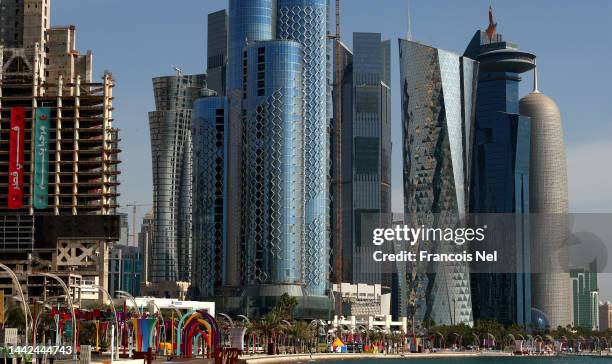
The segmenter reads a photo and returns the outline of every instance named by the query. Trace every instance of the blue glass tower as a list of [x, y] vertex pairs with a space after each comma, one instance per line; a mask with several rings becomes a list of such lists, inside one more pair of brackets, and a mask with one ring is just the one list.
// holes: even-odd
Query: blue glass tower
[[243, 255], [241, 250], [244, 243], [241, 239], [242, 223], [241, 219], [243, 207], [241, 190], [243, 179], [243, 164], [242, 160], [243, 144], [243, 98], [246, 86], [244, 68], [244, 52], [247, 44], [257, 41], [272, 40], [275, 34], [275, 21], [276, 15], [275, 0], [229, 0], [228, 52], [229, 56], [227, 70], [228, 121], [226, 129], [227, 140], [226, 151], [226, 187], [228, 192], [226, 196], [226, 244], [229, 252], [240, 252], [231, 258], [238, 263], [227, 268], [227, 286], [235, 289], [235, 294], [240, 294], [240, 287], [246, 284], [244, 266], [241, 262]]
[[303, 197], [304, 190], [303, 119], [303, 49], [299, 43], [285, 39], [251, 43], [245, 50], [245, 74], [243, 149], [243, 198], [242, 221], [247, 291], [249, 297], [277, 297], [285, 293], [295, 296], [303, 296], [303, 278], [302, 273], [303, 259], [304, 210]]
[[192, 188], [193, 202], [192, 206], [193, 226], [193, 244], [194, 248], [192, 269], [193, 273], [192, 286], [194, 294], [198, 297], [210, 297], [216, 295], [223, 286], [225, 269], [234, 259], [228, 259], [224, 242], [225, 233], [223, 221], [225, 208], [224, 204], [225, 198], [224, 184], [225, 174], [225, 153], [224, 148], [226, 143], [225, 126], [227, 119], [227, 99], [223, 97], [209, 96], [197, 99], [194, 103], [192, 114], [192, 129], [193, 181]]
[[295, 40], [303, 46], [304, 58], [303, 86], [304, 118], [304, 168], [305, 222], [304, 245], [304, 278], [307, 294], [315, 296], [324, 296], [328, 287], [330, 266], [329, 258], [330, 252], [330, 142], [329, 134], [330, 126], [328, 111], [327, 34], [327, 0], [277, 0], [277, 38]]
[[474, 213], [495, 213], [515, 215], [515, 236], [495, 237], [508, 240], [504, 246], [512, 246], [518, 268], [516, 273], [473, 274], [471, 278], [474, 316], [476, 320], [496, 320], [505, 324], [518, 324], [525, 325], [531, 323], [531, 302], [529, 225], [527, 216], [529, 212], [530, 126], [529, 118], [519, 115], [519, 90], [520, 74], [533, 69], [536, 56], [519, 50], [516, 45], [504, 41], [501, 34], [492, 34], [491, 38], [483, 31], [478, 30], [465, 51], [465, 56], [478, 60], [480, 64], [473, 153], [470, 210]]
[[272, 40], [275, 36], [275, 4], [276, 0], [229, 0], [229, 56], [228, 79], [228, 91], [231, 92], [237, 89], [242, 90], [243, 80], [243, 55], [244, 47], [250, 42], [266, 40]]

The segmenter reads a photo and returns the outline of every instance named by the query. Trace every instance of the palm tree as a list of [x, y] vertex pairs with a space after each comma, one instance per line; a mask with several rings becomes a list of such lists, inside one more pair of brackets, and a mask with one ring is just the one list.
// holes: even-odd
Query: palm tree
[[[282, 327], [282, 318], [276, 310], [273, 310], [261, 318], [257, 323], [257, 329], [260, 331], [264, 338], [267, 347], [270, 343], [275, 344], [276, 336], [280, 331]], [[275, 347], [273, 347], [273, 348], [275, 352]]]
[[312, 338], [313, 332], [309, 324], [303, 321], [298, 321], [288, 328], [288, 336], [292, 339], [294, 352], [298, 352], [303, 353], [305, 350], [305, 344]]

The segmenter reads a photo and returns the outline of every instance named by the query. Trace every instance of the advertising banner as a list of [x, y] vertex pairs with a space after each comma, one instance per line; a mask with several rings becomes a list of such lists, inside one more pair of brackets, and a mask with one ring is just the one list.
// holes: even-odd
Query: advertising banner
[[35, 147], [34, 154], [34, 209], [44, 209], [48, 208], [48, 187], [49, 143], [50, 115], [50, 108], [42, 107], [36, 109], [35, 117], [34, 138]]
[[12, 209], [18, 209], [23, 207], [23, 177], [24, 149], [25, 107], [12, 107], [11, 112], [10, 141], [9, 172], [8, 208]]

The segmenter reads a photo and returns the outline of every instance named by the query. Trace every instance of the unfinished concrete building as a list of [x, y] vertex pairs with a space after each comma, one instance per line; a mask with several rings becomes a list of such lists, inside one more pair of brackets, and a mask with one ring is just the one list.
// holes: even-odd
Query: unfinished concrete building
[[[0, 244], [1, 262], [15, 271], [31, 296], [46, 296], [58, 290], [59, 284], [37, 274], [43, 272], [53, 272], [69, 283], [75, 299], [80, 298], [80, 281], [89, 281], [107, 288], [108, 247], [119, 238], [119, 219], [117, 215], [118, 157], [118, 130], [113, 127], [113, 76], [107, 72], [99, 82], [92, 79], [92, 52], [82, 55], [76, 50], [75, 27], [49, 28], [51, 0], [18, 0], [2, 5], [0, 15], [4, 27], [0, 33]], [[17, 108], [24, 111], [23, 140], [16, 146], [12, 140], [12, 115]], [[43, 109], [49, 112], [48, 134], [42, 148], [39, 139], [38, 112]], [[8, 292], [13, 288], [9, 275], [0, 274], [0, 288]], [[23, 170], [19, 180], [13, 177], [15, 173], [13, 166], [15, 153], [22, 156], [16, 159]], [[21, 190], [17, 198], [11, 194], [10, 188]], [[36, 187], [43, 191], [37, 196]], [[38, 155], [46, 156], [38, 161]]]

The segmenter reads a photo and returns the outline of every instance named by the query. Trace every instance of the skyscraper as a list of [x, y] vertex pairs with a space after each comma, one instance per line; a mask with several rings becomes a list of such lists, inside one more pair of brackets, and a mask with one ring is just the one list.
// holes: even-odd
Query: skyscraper
[[[349, 282], [352, 274], [352, 254], [344, 254], [344, 244], [340, 244], [338, 237], [338, 231], [335, 225], [338, 221], [337, 216], [338, 209], [337, 204], [342, 203], [342, 226], [341, 237], [347, 241], [352, 241], [352, 234], [353, 226], [347, 222], [352, 221], [352, 179], [353, 173], [352, 164], [353, 158], [351, 156], [341, 158], [341, 171], [338, 170], [338, 158], [332, 158], [332, 221], [332, 282]], [[331, 150], [336, 152], [337, 134], [336, 129], [339, 123], [344, 122], [348, 124], [352, 121], [353, 103], [353, 53], [344, 43], [340, 42], [340, 59], [339, 64], [342, 71], [342, 89], [340, 97], [335, 87], [333, 91], [334, 105], [341, 105], [341, 114], [333, 107], [333, 112], [331, 140]], [[341, 142], [345, 149], [352, 144], [352, 128], [342, 128]], [[338, 189], [338, 183], [342, 183], [342, 200], [339, 202]], [[335, 71], [333, 84], [337, 84], [337, 74]], [[338, 97], [342, 98], [341, 102], [336, 101]], [[342, 121], [338, 121], [341, 116]]]
[[599, 308], [599, 292], [597, 276], [597, 261], [595, 260], [586, 268], [575, 268], [570, 270], [570, 277], [572, 293], [572, 327], [581, 327], [590, 330], [599, 330], [600, 315]]
[[305, 205], [304, 240], [304, 284], [309, 295], [324, 296], [329, 285], [330, 258], [330, 139], [329, 134], [330, 122], [327, 110], [328, 103], [327, 42], [327, 0], [277, 0], [277, 34], [279, 39], [294, 40], [303, 46], [304, 61], [303, 82], [304, 136], [304, 201]]
[[156, 110], [149, 113], [151, 141], [153, 181], [154, 190], [153, 197], [154, 224], [153, 239], [151, 246], [152, 265], [151, 270], [151, 279], [153, 283], [182, 281], [189, 282], [191, 278], [192, 241], [191, 236], [192, 223], [191, 218], [191, 122], [193, 102], [199, 97], [202, 89], [206, 87], [206, 75], [184, 75], [180, 73], [175, 76], [158, 77], [153, 80]]
[[[453, 226], [468, 213], [471, 149], [478, 68], [478, 63], [468, 58], [408, 40], [399, 39], [401, 77], [404, 169], [404, 201], [405, 223], [412, 226]], [[407, 272], [412, 293], [408, 301], [411, 305], [410, 312], [418, 320], [432, 320], [437, 324], [473, 324], [469, 272], [466, 263], [448, 262], [435, 264], [433, 273]], [[441, 252], [450, 251], [454, 248], [449, 243], [437, 242], [428, 248]]]
[[[343, 78], [342, 123], [343, 138], [342, 143], [343, 223], [343, 282], [378, 284], [383, 283], [379, 264], [364, 265], [371, 260], [367, 251], [371, 247], [371, 231], [375, 228], [390, 224], [390, 166], [391, 150], [390, 133], [391, 129], [390, 106], [391, 102], [389, 66], [390, 41], [381, 41], [381, 33], [353, 33], [354, 51], [345, 63], [345, 74]], [[338, 178], [338, 171], [334, 168], [334, 181]]]
[[529, 206], [532, 215], [531, 222], [532, 256], [531, 261], [532, 273], [532, 306], [546, 314], [551, 327], [566, 326], [571, 320], [569, 300], [570, 296], [569, 275], [567, 271], [569, 257], [567, 252], [568, 230], [568, 202], [567, 169], [561, 117], [559, 109], [553, 100], [538, 90], [537, 68], [534, 72], [534, 90], [519, 101], [519, 114], [526, 116], [531, 118], [531, 152], [529, 184], [530, 192]]
[[[273, 39], [276, 30], [275, 25], [276, 14], [274, 5], [276, 1], [268, 0], [229, 0], [228, 52], [229, 56], [227, 68], [227, 92], [229, 112], [228, 124], [226, 130], [226, 187], [228, 192], [226, 203], [226, 243], [229, 251], [240, 251], [243, 255], [241, 238], [242, 224], [242, 199], [243, 167], [242, 159], [243, 139], [243, 99], [247, 82], [242, 78], [246, 76], [244, 69], [244, 49], [249, 42], [268, 40]], [[238, 265], [234, 268], [242, 270], [237, 272], [228, 272], [227, 286], [235, 288], [236, 294], [240, 295], [240, 287], [246, 283], [242, 269], [242, 265]]]
[[208, 88], [216, 92], [220, 96], [226, 95], [227, 86], [227, 70], [228, 50], [227, 46], [228, 38], [228, 16], [226, 10], [221, 10], [208, 15], [207, 67], [207, 82]]
[[227, 266], [227, 286], [250, 307], [257, 310], [268, 306], [284, 292], [301, 299], [300, 307], [306, 310], [316, 306], [327, 311], [326, 291], [329, 283], [329, 137], [327, 47], [327, 1], [281, 1], [259, 0], [233, 1], [229, 2], [228, 122], [226, 156], [226, 182], [227, 195], [226, 212], [227, 250], [239, 253], [238, 264]]
[[151, 210], [144, 215], [141, 225], [141, 229], [138, 235], [138, 247], [142, 257], [141, 287], [146, 286], [147, 282], [150, 282], [150, 278], [151, 262], [152, 259], [151, 254], [151, 250], [153, 230], [153, 225], [154, 217], [153, 210]]
[[528, 325], [531, 321], [531, 303], [529, 217], [529, 172], [530, 150], [530, 125], [529, 118], [519, 115], [519, 92], [520, 74], [533, 69], [536, 56], [519, 50], [515, 44], [504, 41], [502, 35], [478, 30], [467, 47], [464, 55], [480, 62], [472, 161], [472, 169], [470, 199], [470, 212], [477, 214], [514, 214], [516, 228], [495, 236], [495, 230], [489, 233], [490, 237], [506, 249], [508, 254], [513, 254], [517, 265], [517, 272], [472, 274], [471, 282], [474, 316], [475, 320], [495, 320], [505, 324]]
[[299, 297], [304, 296], [303, 285], [304, 186], [304, 156], [302, 147], [304, 138], [303, 97], [302, 79], [303, 75], [303, 48], [296, 41], [273, 40], [251, 43], [246, 49], [246, 90], [244, 104], [245, 116], [243, 164], [243, 228], [244, 256], [242, 265], [245, 270], [246, 296], [254, 300], [261, 300], [257, 306], [265, 307], [265, 298], [276, 298], [285, 293]]
[[192, 286], [195, 297], [210, 297], [219, 294], [224, 284], [226, 270], [234, 271], [231, 266], [239, 264], [239, 253], [228, 254], [225, 248], [224, 214], [226, 193], [225, 188], [225, 147], [226, 143], [225, 128], [227, 121], [227, 99], [223, 97], [207, 95], [203, 95], [194, 104], [192, 121], [193, 169], [192, 213], [193, 229], [193, 245]]

